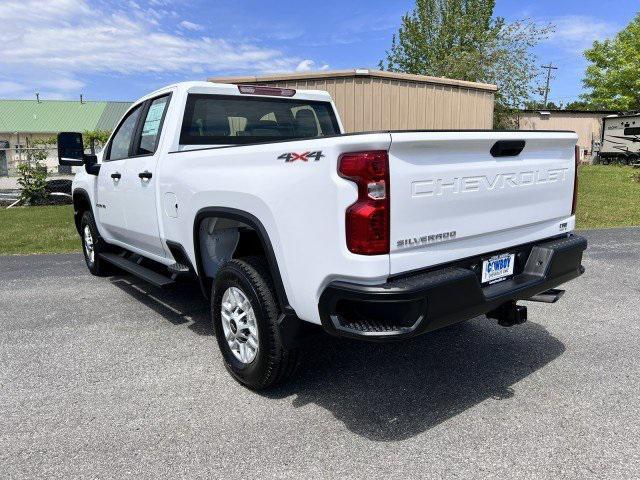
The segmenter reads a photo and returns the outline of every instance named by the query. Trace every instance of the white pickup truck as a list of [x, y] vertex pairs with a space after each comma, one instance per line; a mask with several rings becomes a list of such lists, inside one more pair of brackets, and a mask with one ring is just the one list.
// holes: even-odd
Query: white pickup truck
[[320, 326], [333, 335], [381, 341], [405, 339], [483, 314], [508, 326], [526, 321], [526, 307], [515, 303], [520, 300], [556, 301], [563, 292], [555, 287], [584, 273], [581, 262], [586, 240], [574, 234], [576, 198], [575, 132], [418, 131], [345, 134], [333, 103], [327, 92], [190, 82], [168, 86], [136, 101], [118, 125], [99, 157], [83, 153], [81, 133], [61, 133], [58, 140], [60, 164], [82, 166], [72, 185], [76, 227], [82, 239], [87, 266], [94, 275], [109, 275], [115, 266], [163, 288], [188, 275], [197, 277], [205, 295], [210, 298], [212, 321], [226, 367], [237, 380], [251, 388], [260, 390], [282, 381], [294, 371], [303, 339]]

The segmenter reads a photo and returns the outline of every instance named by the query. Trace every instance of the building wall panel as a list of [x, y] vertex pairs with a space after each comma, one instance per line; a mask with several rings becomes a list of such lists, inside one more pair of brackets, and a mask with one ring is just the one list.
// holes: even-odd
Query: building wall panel
[[525, 112], [520, 114], [518, 121], [520, 130], [534, 130], [575, 131], [578, 135], [578, 145], [590, 155], [592, 150], [592, 141], [601, 141], [602, 131], [602, 119], [607, 115], [602, 113], [588, 113], [565, 111], [552, 111], [548, 114], [542, 114], [539, 112]]
[[369, 75], [361, 75], [351, 71], [299, 74], [288, 74], [273, 78], [239, 77], [209, 80], [230, 83], [248, 83], [279, 86], [300, 89], [314, 89], [327, 91], [334, 99], [346, 130], [352, 132], [381, 130], [460, 129], [491, 129], [493, 124], [493, 106], [495, 87], [469, 82], [384, 72], [373, 72]]

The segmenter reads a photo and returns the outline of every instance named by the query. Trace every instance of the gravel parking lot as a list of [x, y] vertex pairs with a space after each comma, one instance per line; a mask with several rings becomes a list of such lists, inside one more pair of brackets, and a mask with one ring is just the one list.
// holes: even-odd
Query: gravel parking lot
[[196, 290], [185, 284], [163, 293], [126, 276], [102, 280], [88, 275], [80, 254], [0, 257], [0, 476], [7, 478], [164, 478], [168, 477], [249, 478], [315, 477], [388, 478], [640, 478], [640, 322], [640, 228], [586, 232], [591, 244], [585, 259], [586, 275], [568, 285], [565, 297], [556, 305], [529, 304], [529, 323], [508, 330], [483, 317], [400, 344], [377, 345], [323, 337], [309, 347], [303, 367], [294, 381], [276, 391], [260, 395], [241, 388], [225, 371], [208, 323], [207, 306]]

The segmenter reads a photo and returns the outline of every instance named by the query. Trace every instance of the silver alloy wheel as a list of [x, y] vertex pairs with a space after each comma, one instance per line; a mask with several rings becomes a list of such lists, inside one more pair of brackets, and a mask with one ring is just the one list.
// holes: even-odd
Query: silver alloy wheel
[[244, 364], [250, 364], [255, 358], [258, 352], [259, 346], [259, 340], [256, 316], [249, 300], [242, 290], [236, 287], [229, 287], [224, 293], [222, 297], [221, 310], [221, 315], [223, 331], [225, 338], [232, 352], [237, 359]]
[[84, 232], [84, 247], [87, 257], [92, 265], [95, 257], [94, 247], [94, 243], [90, 228], [88, 225], [85, 225]]

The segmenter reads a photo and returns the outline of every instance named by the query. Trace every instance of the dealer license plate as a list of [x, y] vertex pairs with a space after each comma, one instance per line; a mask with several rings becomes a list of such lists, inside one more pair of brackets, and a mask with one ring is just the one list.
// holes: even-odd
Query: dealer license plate
[[483, 262], [482, 277], [482, 283], [489, 283], [497, 281], [513, 275], [515, 255], [513, 254], [505, 254], [503, 255], [495, 256]]

